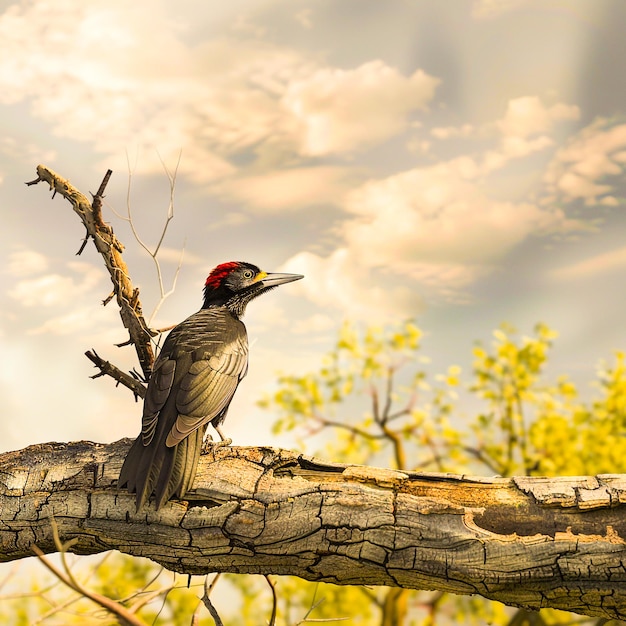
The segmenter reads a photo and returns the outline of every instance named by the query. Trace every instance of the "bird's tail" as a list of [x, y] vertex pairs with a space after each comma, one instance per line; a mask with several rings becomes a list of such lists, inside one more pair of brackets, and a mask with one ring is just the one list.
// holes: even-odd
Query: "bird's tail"
[[207, 426], [198, 429], [173, 447], [168, 447], [156, 437], [148, 446], [144, 446], [141, 435], [135, 440], [126, 457], [117, 483], [120, 488], [127, 486], [128, 492], [137, 494], [136, 499], [137, 512], [141, 509], [151, 496], [155, 496], [157, 510], [173, 496], [182, 498], [191, 487], [194, 480]]

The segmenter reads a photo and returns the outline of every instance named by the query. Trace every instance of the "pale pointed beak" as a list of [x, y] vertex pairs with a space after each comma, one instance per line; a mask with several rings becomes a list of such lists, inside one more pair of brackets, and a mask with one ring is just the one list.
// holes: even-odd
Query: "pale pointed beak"
[[269, 273], [260, 281], [263, 285], [268, 287], [272, 287], [302, 279], [305, 276], [296, 274], [276, 273]]

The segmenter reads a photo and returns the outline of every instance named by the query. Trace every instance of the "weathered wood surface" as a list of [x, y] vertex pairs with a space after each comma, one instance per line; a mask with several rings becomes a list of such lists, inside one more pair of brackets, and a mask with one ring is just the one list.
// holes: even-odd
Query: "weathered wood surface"
[[375, 468], [327, 463], [287, 451], [268, 448], [221, 448], [202, 457], [194, 490], [186, 501], [172, 501], [157, 513], [152, 506], [135, 514], [134, 497], [116, 488], [116, 480], [130, 439], [107, 445], [84, 442], [36, 445], [0, 456], [0, 560], [8, 561], [32, 555], [33, 543], [46, 552], [55, 551], [49, 516], [54, 516], [63, 540], [78, 539], [70, 551], [86, 555], [112, 549], [150, 558], [175, 571], [188, 573], [223, 572], [281, 574], [342, 584], [386, 585], [474, 594], [528, 608], [554, 607], [592, 615], [626, 619], [626, 475], [554, 478], [483, 478], [444, 474], [399, 472]]

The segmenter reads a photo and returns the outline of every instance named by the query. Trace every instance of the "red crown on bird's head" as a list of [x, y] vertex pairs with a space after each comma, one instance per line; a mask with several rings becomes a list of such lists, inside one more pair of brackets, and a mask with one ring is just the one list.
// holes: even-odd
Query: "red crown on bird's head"
[[224, 278], [230, 274], [235, 269], [240, 266], [240, 262], [226, 262], [215, 267], [210, 273], [205, 282], [205, 287], [212, 289], [216, 289], [220, 287]]

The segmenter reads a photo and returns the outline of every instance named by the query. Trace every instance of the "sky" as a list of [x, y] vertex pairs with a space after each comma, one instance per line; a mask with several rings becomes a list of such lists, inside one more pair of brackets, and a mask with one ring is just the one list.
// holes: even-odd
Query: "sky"
[[0, 390], [3, 400], [0, 447], [7, 451], [38, 442], [86, 439], [105, 442], [139, 434], [141, 407], [109, 379], [88, 380], [94, 370], [83, 354], [89, 348], [124, 368], [135, 367], [133, 349], [113, 346], [127, 339], [113, 304], [101, 307], [110, 290], [109, 279], [91, 244], [76, 257], [84, 232], [69, 204], [40, 185], [26, 188], [40, 162], [67, 178], [83, 192], [95, 192], [107, 168], [114, 170], [105, 198], [105, 216], [126, 247], [125, 256], [148, 317], [161, 300], [154, 264], [134, 239], [126, 218], [130, 207], [137, 232], [149, 247], [157, 242], [171, 206], [168, 173], [176, 172], [172, 218], [159, 259], [167, 292], [185, 250], [174, 293], [163, 302], [151, 323], [157, 328], [175, 324], [200, 308], [203, 282], [211, 267], [229, 260], [246, 260], [266, 270], [303, 273], [305, 280], [283, 286], [251, 304], [245, 317], [252, 346], [249, 374], [235, 397], [224, 429], [237, 445], [291, 444], [271, 434], [272, 416], [254, 405], [274, 384], [277, 372], [304, 373], [319, 367], [343, 320], [381, 324], [414, 318], [425, 333], [424, 347], [434, 373], [456, 363], [469, 373], [474, 340], [489, 342], [493, 329], [506, 320], [528, 335], [537, 321], [559, 330], [550, 368], [587, 386], [598, 363], [626, 344], [624, 325], [626, 114], [625, 37], [626, 3], [619, 0], [233, 0], [227, 3], [106, 0], [0, 1], [0, 277]]

